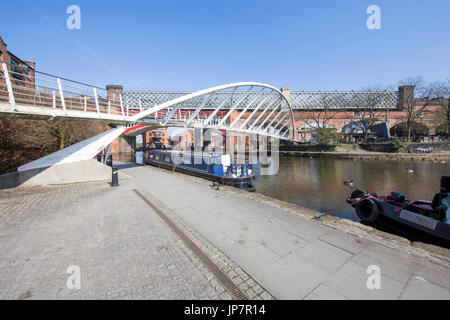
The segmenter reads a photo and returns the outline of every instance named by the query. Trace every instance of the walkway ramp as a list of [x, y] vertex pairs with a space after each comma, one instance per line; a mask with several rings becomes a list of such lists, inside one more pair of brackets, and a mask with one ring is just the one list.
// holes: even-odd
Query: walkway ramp
[[127, 128], [123, 126], [119, 126], [119, 127], [112, 129], [95, 136], [82, 141], [51, 154], [24, 165], [18, 168], [18, 172], [34, 169], [64, 164], [86, 160], [92, 159], [102, 150], [122, 134]]

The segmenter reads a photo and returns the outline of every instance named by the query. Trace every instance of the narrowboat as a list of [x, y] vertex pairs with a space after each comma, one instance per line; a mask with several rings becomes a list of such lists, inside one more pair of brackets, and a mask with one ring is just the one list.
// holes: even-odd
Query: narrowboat
[[255, 170], [251, 164], [234, 164], [231, 155], [219, 155], [199, 153], [157, 149], [151, 149], [146, 152], [145, 160], [145, 164], [156, 166], [162, 168], [203, 178], [223, 185], [227, 185], [250, 191], [255, 191]]
[[447, 190], [450, 190], [450, 177], [441, 177], [441, 192], [436, 194], [433, 201], [413, 200], [409, 200], [400, 192], [395, 191], [386, 196], [382, 196], [372, 193], [366, 193], [357, 189], [346, 200], [355, 210], [362, 223], [368, 224], [404, 236], [410, 240], [426, 242], [450, 248], [450, 231], [449, 216], [450, 208], [439, 209], [442, 199], [448, 195]]

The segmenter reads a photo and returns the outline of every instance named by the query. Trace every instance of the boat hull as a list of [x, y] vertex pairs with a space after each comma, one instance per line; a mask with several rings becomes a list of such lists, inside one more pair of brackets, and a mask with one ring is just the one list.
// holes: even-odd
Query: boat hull
[[223, 185], [227, 185], [235, 187], [241, 189], [249, 191], [255, 191], [255, 183], [254, 185], [255, 178], [254, 174], [248, 176], [235, 178], [231, 177], [221, 176], [215, 175], [203, 170], [201, 170], [191, 166], [185, 166], [182, 164], [174, 165], [173, 163], [164, 161], [164, 160], [151, 159], [147, 157], [144, 163], [150, 165], [169, 170], [191, 175], [219, 183]]
[[[430, 243], [445, 247], [450, 249], [450, 225], [439, 220], [411, 211], [412, 208], [416, 207], [414, 201], [403, 205], [398, 203], [390, 203], [379, 199], [375, 197], [371, 197], [367, 195], [360, 199], [347, 199], [347, 202], [351, 203], [363, 223], [372, 225], [380, 229], [398, 234], [414, 241], [418, 241]], [[429, 206], [429, 203], [423, 202], [419, 202], [423, 206]], [[377, 206], [369, 210], [369, 200], [371, 205]], [[367, 211], [368, 215], [364, 215], [363, 210]]]

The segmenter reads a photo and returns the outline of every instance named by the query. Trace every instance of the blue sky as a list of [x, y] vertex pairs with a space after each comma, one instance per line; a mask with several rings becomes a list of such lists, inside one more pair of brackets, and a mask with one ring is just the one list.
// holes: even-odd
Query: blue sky
[[[229, 0], [189, 1], [95, 1], [63, 0], [29, 1], [17, 0], [2, 2], [2, 16], [0, 20], [0, 35], [8, 45], [9, 50], [24, 59], [36, 61], [38, 70], [101, 86], [112, 83], [135, 89], [197, 90], [225, 83], [245, 81], [259, 81], [279, 87], [288, 85], [293, 90], [356, 90], [366, 87], [396, 85], [400, 80], [412, 76], [422, 76], [429, 81], [450, 79], [450, 0], [425, 1], [405, 0], [380, 1], [376, 0], [308, 1]], [[67, 30], [66, 25], [66, 8], [73, 3], [81, 8], [81, 30]], [[366, 7], [376, 3], [381, 9], [381, 30], [369, 30], [366, 26]]]

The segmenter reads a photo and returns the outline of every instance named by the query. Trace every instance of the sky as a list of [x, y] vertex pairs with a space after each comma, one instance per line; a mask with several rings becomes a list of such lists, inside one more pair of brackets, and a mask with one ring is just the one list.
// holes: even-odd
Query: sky
[[[32, 1], [16, 0], [1, 3], [0, 35], [8, 45], [8, 50], [25, 60], [35, 61], [37, 70], [102, 87], [108, 84], [121, 84], [127, 89], [180, 90], [198, 90], [232, 82], [251, 81], [262, 82], [278, 87], [287, 86], [294, 90], [358, 90], [362, 88], [391, 86], [408, 77], [423, 76], [426, 81], [438, 81], [450, 78], [450, 1], [446, 0], [373, 0], [309, 1], [293, 0], [253, 0], [165, 1], [48, 0]], [[81, 29], [69, 30], [65, 25], [70, 15], [65, 11], [70, 4], [79, 6], [81, 13]], [[380, 7], [381, 29], [368, 30], [366, 22], [370, 15], [365, 10], [374, 3]]]

